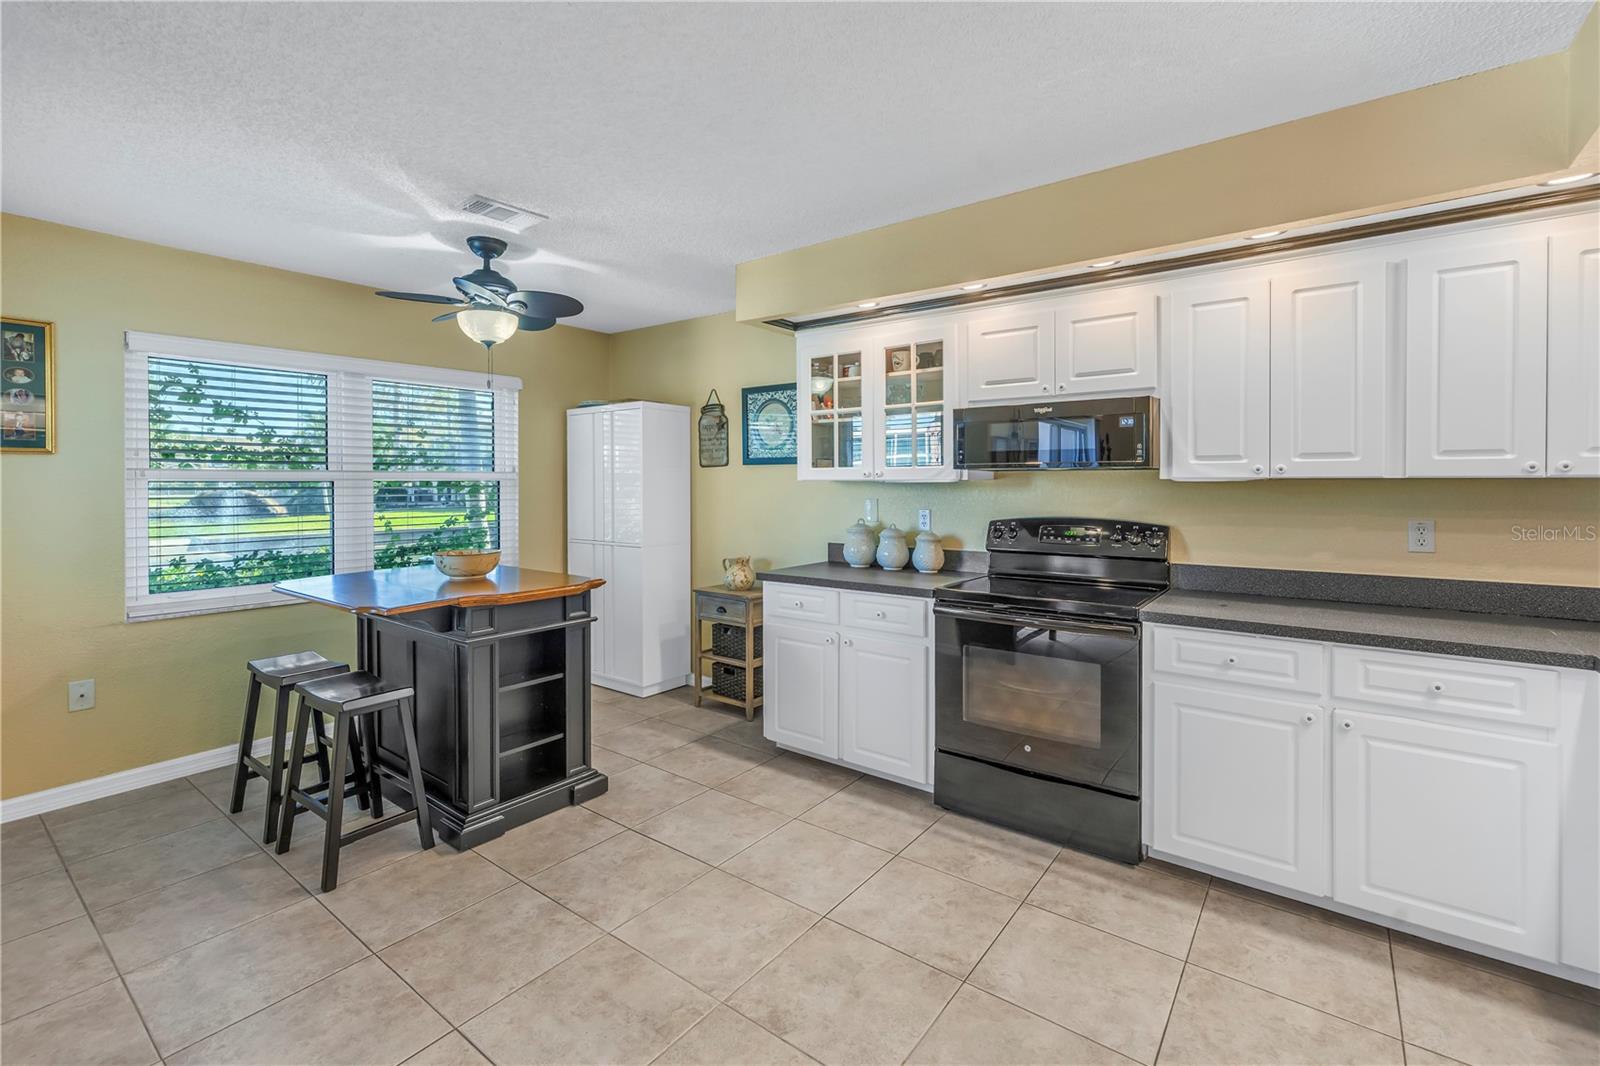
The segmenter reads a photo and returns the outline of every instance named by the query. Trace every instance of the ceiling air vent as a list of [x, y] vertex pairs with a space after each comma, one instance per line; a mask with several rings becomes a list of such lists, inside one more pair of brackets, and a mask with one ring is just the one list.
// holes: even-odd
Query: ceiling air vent
[[502, 227], [521, 232], [548, 219], [546, 215], [483, 196], [472, 196], [461, 205], [461, 210], [467, 214], [487, 219]]

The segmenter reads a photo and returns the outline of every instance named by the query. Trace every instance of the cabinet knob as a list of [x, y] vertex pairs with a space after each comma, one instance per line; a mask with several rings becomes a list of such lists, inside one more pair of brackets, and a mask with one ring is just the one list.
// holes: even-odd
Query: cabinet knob
[[1068, 384], [1062, 383], [1058, 385], [1058, 391], [1064, 392], [1067, 391]]
[[1046, 392], [1050, 391], [1048, 385], [1041, 385], [1041, 391]]
[[1259, 474], [1263, 473], [1264, 469], [1263, 465], [1256, 465], [1252, 467], [1254, 474]]
[[1226, 659], [1226, 665], [1235, 665], [1238, 661], [1236, 656], [1229, 655]]
[[1341, 728], [1345, 730], [1349, 730], [1353, 728], [1353, 722], [1347, 719], [1341, 722]]
[[852, 646], [852, 641], [848, 638], [842, 638], [842, 645], [847, 647]]
[[1277, 464], [1274, 469], [1278, 473], [1282, 473], [1286, 472], [1286, 464]]
[[1314, 724], [1315, 720], [1315, 715], [1312, 713], [1308, 713], [1303, 716], [1303, 720], [1305, 724]]
[[874, 617], [881, 619], [885, 618], [885, 613], [882, 609], [874, 611]]
[[823, 644], [828, 645], [833, 645], [833, 639], [830, 635], [824, 638]]
[[1537, 472], [1539, 468], [1539, 464], [1535, 461], [1526, 462], [1524, 469], [1528, 472]]
[[803, 607], [803, 601], [798, 599], [793, 602], [793, 606], [798, 609]]
[[1557, 467], [1560, 471], [1565, 472], [1570, 471], [1573, 465], [1571, 461], [1567, 460], [1563, 460], [1557, 463]]
[[1444, 684], [1440, 682], [1435, 682], [1430, 686], [1433, 693], [1442, 693], [1445, 688]]

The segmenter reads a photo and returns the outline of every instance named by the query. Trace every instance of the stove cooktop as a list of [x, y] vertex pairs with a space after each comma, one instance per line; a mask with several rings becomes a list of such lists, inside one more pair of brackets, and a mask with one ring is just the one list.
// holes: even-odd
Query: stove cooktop
[[994, 607], [1012, 607], [1043, 613], [1136, 620], [1141, 607], [1162, 593], [1164, 589], [1063, 580], [990, 575], [967, 580], [939, 590], [935, 597], [942, 601]]

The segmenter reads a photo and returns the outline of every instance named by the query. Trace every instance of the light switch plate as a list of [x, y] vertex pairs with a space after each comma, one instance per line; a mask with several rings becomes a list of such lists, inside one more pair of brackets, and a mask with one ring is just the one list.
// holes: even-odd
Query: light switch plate
[[1408, 551], [1414, 553], [1433, 553], [1435, 549], [1435, 524], [1433, 519], [1413, 519], [1408, 522]]
[[920, 509], [918, 512], [918, 528], [922, 531], [931, 531], [931, 509]]
[[68, 682], [68, 711], [78, 711], [90, 709], [95, 706], [95, 681], [91, 679]]

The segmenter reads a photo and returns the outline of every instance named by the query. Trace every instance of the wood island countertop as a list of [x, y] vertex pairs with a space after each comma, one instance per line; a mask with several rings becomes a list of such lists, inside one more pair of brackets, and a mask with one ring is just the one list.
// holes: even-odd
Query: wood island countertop
[[431, 564], [413, 567], [356, 572], [290, 580], [273, 585], [275, 592], [363, 614], [388, 616], [445, 606], [477, 607], [513, 604], [576, 595], [605, 584], [601, 579], [563, 573], [499, 566], [480, 579], [448, 579]]

